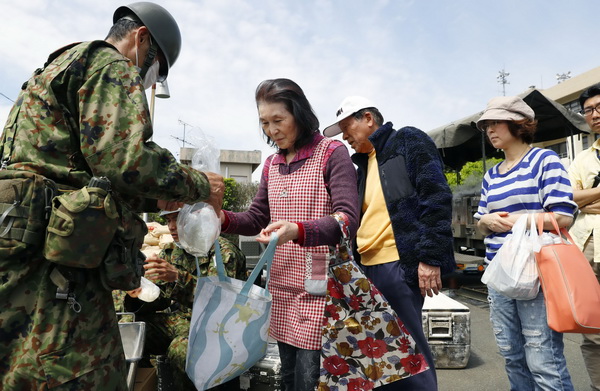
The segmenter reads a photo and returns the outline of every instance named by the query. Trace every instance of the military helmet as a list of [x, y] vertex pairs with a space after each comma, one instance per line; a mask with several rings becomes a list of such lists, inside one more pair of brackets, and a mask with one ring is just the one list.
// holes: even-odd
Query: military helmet
[[115, 12], [113, 16], [113, 24], [123, 17], [129, 15], [134, 14], [148, 29], [152, 37], [157, 43], [166, 60], [167, 64], [160, 64], [159, 76], [166, 77], [170, 68], [175, 62], [179, 55], [181, 47], [181, 36], [179, 28], [175, 20], [169, 12], [161, 6], [150, 2], [137, 2], [128, 5], [119, 7]]

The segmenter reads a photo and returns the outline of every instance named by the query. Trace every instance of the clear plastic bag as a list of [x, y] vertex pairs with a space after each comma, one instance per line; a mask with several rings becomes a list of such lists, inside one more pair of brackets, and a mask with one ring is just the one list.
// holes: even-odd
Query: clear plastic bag
[[191, 205], [185, 205], [180, 212], [177, 221], [178, 233], [180, 245], [189, 253], [196, 256], [202, 257], [207, 255], [220, 233], [220, 221], [211, 205], [202, 202]]
[[141, 290], [138, 296], [138, 300], [139, 299], [146, 302], [152, 302], [156, 300], [160, 294], [160, 288], [155, 284], [149, 280], [142, 276], [140, 284]]
[[191, 137], [195, 150], [194, 154], [192, 157], [192, 167], [197, 170], [207, 172], [205, 171], [219, 173], [220, 171], [220, 150], [216, 145], [215, 139], [205, 134], [199, 129], [194, 129], [193, 135]]
[[[201, 257], [206, 256], [220, 234], [220, 230], [221, 226], [219, 217], [216, 214], [212, 206], [204, 202], [200, 202], [192, 205], [185, 205], [180, 212], [178, 216], [177, 222], [179, 241], [182, 247], [190, 254]], [[199, 129], [195, 132], [194, 143], [197, 149], [192, 158], [192, 167], [197, 170], [205, 172], [220, 172], [220, 150], [217, 148], [213, 139], [205, 135]]]
[[530, 229], [527, 229], [527, 219], [530, 215], [524, 214], [514, 224], [512, 230], [492, 261], [487, 267], [481, 279], [487, 286], [512, 299], [529, 300], [537, 296], [540, 286], [534, 252], [539, 252], [540, 246], [540, 240], [535, 223], [535, 218], [531, 215]]

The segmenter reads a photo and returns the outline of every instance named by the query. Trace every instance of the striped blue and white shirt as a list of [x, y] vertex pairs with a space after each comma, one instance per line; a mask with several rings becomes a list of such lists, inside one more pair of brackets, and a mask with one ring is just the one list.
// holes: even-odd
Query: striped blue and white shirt
[[[538, 148], [532, 148], [515, 167], [504, 174], [500, 174], [498, 170], [500, 163], [494, 166], [484, 175], [480, 201], [478, 209], [474, 216], [478, 220], [485, 214], [497, 212], [522, 213], [554, 212], [558, 214], [573, 216], [577, 206], [573, 199], [573, 192], [565, 169], [556, 153], [550, 150]], [[493, 259], [497, 251], [501, 247], [510, 231], [499, 233], [493, 233], [487, 236], [484, 241], [486, 248], [486, 258], [488, 262]]]

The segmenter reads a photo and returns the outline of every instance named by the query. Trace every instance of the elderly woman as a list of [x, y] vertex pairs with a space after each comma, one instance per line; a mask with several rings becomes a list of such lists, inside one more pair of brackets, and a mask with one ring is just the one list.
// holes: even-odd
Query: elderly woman
[[[537, 123], [534, 117], [534, 112], [520, 97], [498, 97], [492, 99], [477, 124], [478, 128], [485, 132], [488, 140], [495, 148], [504, 150], [505, 160], [491, 168], [484, 176], [479, 207], [474, 216], [478, 221], [478, 228], [486, 237], [486, 262], [492, 262], [497, 251], [503, 244], [513, 225], [522, 213], [554, 212], [560, 227], [570, 226], [577, 207], [573, 200], [573, 194], [567, 174], [557, 154], [552, 151], [531, 146]], [[563, 352], [563, 335], [548, 328], [544, 296], [541, 291], [533, 300], [513, 300], [489, 288], [488, 298], [490, 305], [490, 317], [499, 351], [505, 359], [505, 367], [512, 390], [574, 390]], [[551, 230], [553, 225], [545, 218], [544, 229]]]
[[273, 298], [270, 334], [278, 343], [282, 366], [282, 380], [286, 390], [305, 391], [314, 390], [318, 381], [321, 344], [321, 332], [325, 306], [325, 281], [326, 261], [330, 245], [336, 245], [341, 240], [341, 230], [332, 213], [343, 216], [348, 223], [350, 233], [353, 237], [358, 227], [358, 196], [355, 171], [347, 150], [342, 143], [322, 136], [319, 131], [319, 122], [302, 89], [294, 82], [288, 79], [264, 80], [257, 88], [255, 96], [260, 124], [269, 144], [277, 147], [277, 152], [266, 159], [258, 192], [248, 211], [239, 213], [221, 211], [222, 232], [249, 235], [260, 234], [257, 240], [267, 243], [272, 232], [276, 231], [279, 237], [278, 244], [271, 268], [269, 288]]

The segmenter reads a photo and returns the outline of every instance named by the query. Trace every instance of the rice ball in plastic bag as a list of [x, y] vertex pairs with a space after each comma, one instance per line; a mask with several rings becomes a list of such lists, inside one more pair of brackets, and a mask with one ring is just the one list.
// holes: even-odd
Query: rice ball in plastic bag
[[152, 302], [156, 300], [160, 294], [160, 288], [155, 284], [151, 281], [145, 278], [146, 277], [141, 277], [141, 285], [140, 283], [141, 290], [137, 298], [146, 302]]
[[200, 202], [192, 205], [185, 205], [181, 210], [177, 219], [177, 230], [180, 244], [184, 250], [193, 255], [201, 257], [206, 256], [219, 236], [220, 232], [221, 223], [212, 206], [204, 202]]

